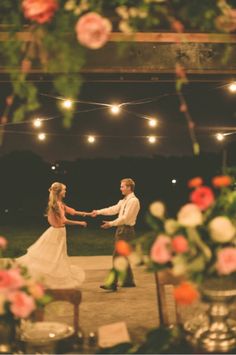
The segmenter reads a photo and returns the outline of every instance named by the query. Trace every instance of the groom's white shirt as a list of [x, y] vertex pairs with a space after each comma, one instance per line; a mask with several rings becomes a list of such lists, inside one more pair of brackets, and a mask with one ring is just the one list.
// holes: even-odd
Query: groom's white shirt
[[140, 205], [139, 200], [135, 195], [134, 193], [130, 193], [123, 199], [119, 201], [116, 205], [102, 209], [96, 211], [98, 215], [114, 215], [118, 214], [118, 218], [112, 221], [109, 221], [110, 226], [114, 226], [125, 225], [134, 226], [136, 222], [137, 216], [140, 209]]

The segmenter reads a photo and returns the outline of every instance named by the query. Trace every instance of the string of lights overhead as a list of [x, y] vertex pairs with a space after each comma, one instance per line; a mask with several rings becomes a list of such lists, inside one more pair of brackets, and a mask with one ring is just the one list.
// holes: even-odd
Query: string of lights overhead
[[[130, 110], [129, 106], [142, 105], [160, 100], [166, 97], [178, 95], [174, 93], [163, 94], [159, 96], [150, 98], [146, 98], [127, 102], [110, 104], [106, 103], [81, 100], [73, 100], [69, 98], [65, 98], [42, 93], [40, 94], [52, 99], [61, 101], [60, 105], [66, 110], [73, 110], [76, 104], [83, 104], [89, 106], [90, 104], [93, 108], [76, 110], [74, 114], [86, 113], [99, 110], [109, 110], [111, 114], [118, 115], [122, 112], [127, 113], [142, 120], [146, 120], [150, 128], [156, 128], [158, 125], [158, 119], [154, 117], [150, 117]], [[27, 120], [19, 122], [10, 122], [0, 125], [5, 127], [15, 125], [32, 123], [34, 129], [38, 131], [36, 135], [39, 141], [45, 141], [48, 136], [55, 135], [68, 135], [68, 133], [64, 134], [56, 133], [47, 133], [41, 130], [44, 126], [46, 121], [49, 121], [57, 119], [61, 117], [61, 115], [50, 117], [38, 117], [31, 120]], [[72, 136], [85, 137], [88, 143], [92, 144], [96, 142], [98, 138], [109, 138], [112, 136], [104, 135], [78, 135], [76, 134]], [[147, 136], [130, 136], [127, 138], [145, 138], [150, 145], [158, 142], [158, 138], [164, 138], [153, 135], [149, 135]], [[217, 141], [224, 141], [227, 136], [236, 134], [236, 127], [234, 132], [219, 132], [214, 135]], [[24, 131], [8, 130], [4, 131], [10, 134], [26, 134], [35, 135], [35, 132]], [[236, 93], [236, 82], [233, 82], [227, 85], [228, 90], [232, 93]], [[125, 138], [122, 134], [122, 136], [115, 135], [111, 138]]]

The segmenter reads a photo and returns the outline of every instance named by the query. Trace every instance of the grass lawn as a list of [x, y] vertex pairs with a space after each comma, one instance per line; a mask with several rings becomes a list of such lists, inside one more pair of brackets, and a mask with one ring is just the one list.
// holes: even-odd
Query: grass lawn
[[[104, 230], [97, 228], [87, 228], [87, 229], [70, 226], [67, 229], [67, 236], [68, 254], [71, 256], [84, 256], [107, 255], [111, 255], [113, 250], [115, 229]], [[43, 224], [41, 225], [8, 225], [0, 226], [0, 234], [8, 239], [8, 247], [4, 254], [5, 257], [17, 257], [25, 254], [28, 247], [37, 240], [40, 235], [49, 227]], [[137, 231], [137, 235], [141, 235], [144, 231]]]

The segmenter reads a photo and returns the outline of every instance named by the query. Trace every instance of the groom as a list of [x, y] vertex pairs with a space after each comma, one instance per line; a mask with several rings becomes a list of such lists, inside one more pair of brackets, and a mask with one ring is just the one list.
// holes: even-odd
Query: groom
[[[120, 190], [124, 198], [117, 203], [116, 205], [98, 210], [93, 210], [90, 216], [95, 217], [98, 215], [104, 215], [108, 216], [113, 215], [118, 215], [118, 217], [112, 221], [103, 221], [101, 228], [107, 229], [113, 227], [117, 227], [115, 235], [115, 243], [119, 240], [124, 240], [128, 242], [135, 238], [135, 233], [134, 228], [140, 207], [139, 199], [135, 196], [134, 192], [135, 186], [135, 182], [130, 178], [121, 179]], [[130, 265], [128, 261], [127, 275], [122, 287], [135, 287], [134, 276]], [[114, 281], [114, 282], [111, 286], [101, 285], [100, 287], [106, 290], [117, 291], [117, 274]], [[113, 263], [118, 254], [114, 248], [113, 257]]]

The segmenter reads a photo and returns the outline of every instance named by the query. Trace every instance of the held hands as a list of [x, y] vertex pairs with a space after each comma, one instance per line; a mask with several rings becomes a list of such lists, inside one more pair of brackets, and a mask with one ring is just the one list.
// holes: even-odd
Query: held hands
[[96, 210], [94, 210], [90, 212], [80, 212], [80, 215], [84, 217], [96, 217], [97, 215], [97, 214]]

